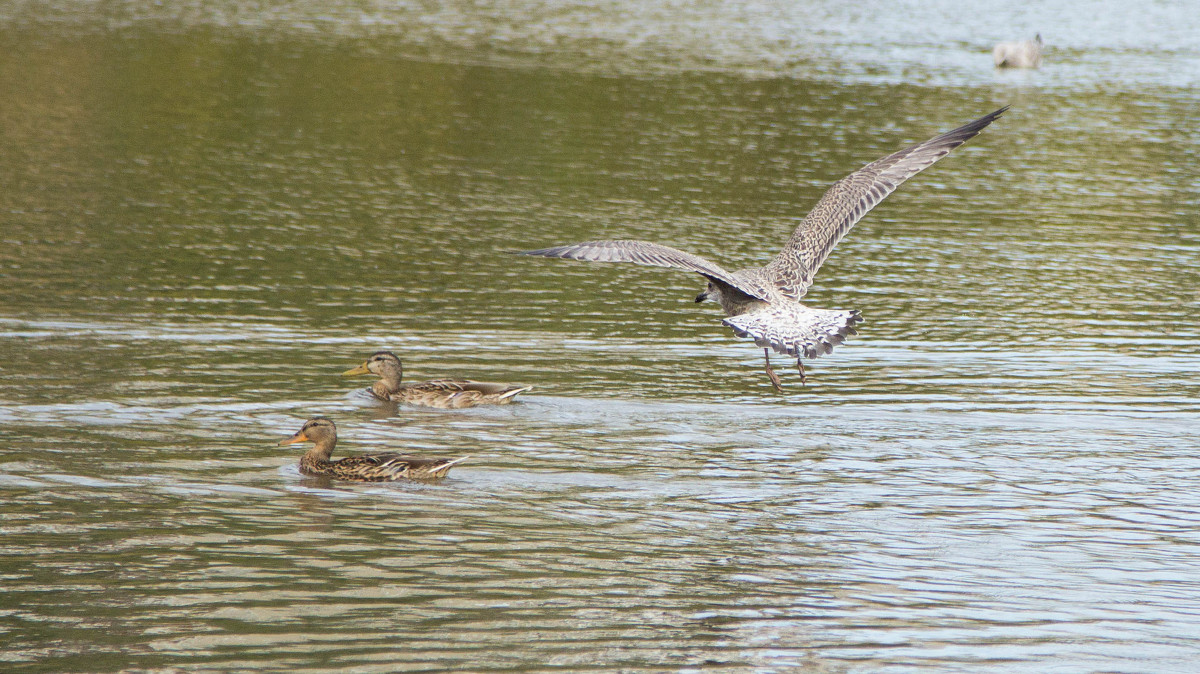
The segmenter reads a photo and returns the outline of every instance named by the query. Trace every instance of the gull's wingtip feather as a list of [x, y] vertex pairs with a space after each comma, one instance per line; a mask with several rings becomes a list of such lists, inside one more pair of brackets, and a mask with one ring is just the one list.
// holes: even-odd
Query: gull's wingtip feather
[[552, 247], [532, 250], [518, 251], [514, 251], [514, 254], [529, 256], [552, 257], [561, 257], [563, 252], [570, 246], [558, 246], [556, 247]]
[[983, 119], [987, 119], [989, 124], [994, 121], [1007, 112], [1011, 108], [1011, 104], [1005, 104], [1005, 105], [991, 113], [987, 115], [985, 115]]
[[976, 133], [987, 127], [1010, 109], [1011, 104], [1006, 104], [1000, 108], [960, 127], [965, 129], [970, 128]]

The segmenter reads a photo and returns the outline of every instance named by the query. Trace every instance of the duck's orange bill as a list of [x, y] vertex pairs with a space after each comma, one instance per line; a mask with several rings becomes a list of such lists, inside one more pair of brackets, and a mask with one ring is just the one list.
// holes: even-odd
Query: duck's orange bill
[[342, 376], [352, 376], [359, 375], [370, 374], [366, 361], [364, 363], [354, 368], [347, 370], [342, 373]]
[[296, 443], [308, 441], [306, 434], [302, 431], [297, 433], [291, 437], [284, 440], [280, 441], [279, 445], [281, 446], [294, 444]]

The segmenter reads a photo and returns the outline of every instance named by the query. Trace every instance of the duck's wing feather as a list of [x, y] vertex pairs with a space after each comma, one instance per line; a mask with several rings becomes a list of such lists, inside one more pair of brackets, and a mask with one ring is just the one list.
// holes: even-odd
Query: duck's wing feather
[[348, 457], [337, 462], [342, 464], [361, 463], [365, 465], [380, 466], [399, 466], [406, 465], [414, 468], [431, 466], [461, 461], [463, 459], [452, 459], [441, 457], [423, 457], [393, 452], [367, 454]]
[[494, 395], [509, 397], [503, 394], [515, 395], [517, 393], [531, 389], [533, 387], [487, 382], [483, 382], [461, 379], [440, 379], [401, 385], [404, 388], [413, 391], [447, 394], [474, 392], [487, 396]]
[[1007, 110], [1006, 107], [952, 130], [873, 162], [835, 183], [797, 227], [781, 252], [765, 267], [765, 271], [784, 295], [797, 300], [804, 295], [817, 271], [835, 246], [862, 217], [908, 179], [931, 165], [957, 147], [975, 136]]
[[367, 473], [373, 475], [387, 475], [406, 474], [412, 477], [443, 474], [453, 466], [469, 458], [465, 456], [454, 459], [439, 457], [422, 457], [396, 453], [381, 453], [348, 457], [337, 462], [338, 466], [349, 472]]
[[396, 453], [382, 453], [351, 456], [332, 462], [343, 469], [365, 468], [393, 468], [397, 470], [403, 470], [409, 463], [410, 457]]
[[769, 292], [745, 279], [738, 278], [718, 265], [696, 255], [660, 244], [637, 240], [602, 240], [521, 252], [525, 255], [599, 262], [628, 262], [642, 265], [673, 268], [696, 272], [710, 280], [719, 281], [740, 291], [751, 297], [769, 302]]
[[405, 457], [412, 471], [419, 473], [443, 473], [453, 466], [470, 458], [469, 456], [465, 456], [453, 459], [438, 457], [440, 458], [415, 457], [410, 456]]

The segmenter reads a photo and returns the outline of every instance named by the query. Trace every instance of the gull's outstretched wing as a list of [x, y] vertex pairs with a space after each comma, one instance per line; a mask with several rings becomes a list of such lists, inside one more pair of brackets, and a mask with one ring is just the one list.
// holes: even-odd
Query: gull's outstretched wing
[[946, 155], [952, 150], [972, 138], [1007, 110], [1006, 106], [1001, 109], [955, 129], [871, 163], [834, 184], [798, 226], [781, 252], [765, 267], [765, 271], [784, 295], [797, 300], [804, 295], [817, 271], [833, 249], [855, 223], [905, 181]]
[[696, 255], [655, 243], [637, 240], [607, 240], [585, 242], [576, 244], [523, 252], [520, 254], [545, 257], [602, 262], [627, 262], [644, 265], [674, 268], [696, 272], [711, 280], [718, 281], [733, 287], [749, 296], [765, 301], [769, 301], [768, 293], [762, 288], [744, 279], [739, 278], [715, 264]]

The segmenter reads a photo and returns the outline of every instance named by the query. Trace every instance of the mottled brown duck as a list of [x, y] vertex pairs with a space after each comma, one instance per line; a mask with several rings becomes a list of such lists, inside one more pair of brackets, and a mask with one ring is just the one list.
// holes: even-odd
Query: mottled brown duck
[[530, 390], [531, 386], [522, 386], [457, 379], [441, 379], [412, 383], [401, 383], [403, 371], [400, 359], [388, 350], [373, 353], [362, 365], [343, 372], [343, 376], [374, 374], [380, 377], [369, 389], [374, 396], [381, 400], [420, 406], [457, 409], [486, 405], [501, 405], [511, 403], [518, 394]]
[[390, 481], [402, 479], [434, 479], [444, 477], [451, 467], [469, 458], [465, 456], [457, 459], [418, 457], [395, 453], [366, 454], [335, 460], [330, 459], [337, 441], [336, 425], [325, 417], [315, 417], [308, 420], [298, 432], [278, 444], [282, 446], [303, 442], [311, 442], [315, 445], [305, 453], [299, 464], [302, 474], [329, 477], [343, 480], [369, 482]]
[[873, 162], [832, 185], [793, 232], [784, 247], [766, 266], [731, 272], [702, 257], [660, 244], [637, 240], [599, 240], [523, 252], [527, 255], [597, 262], [623, 262], [680, 269], [698, 273], [708, 280], [706, 289], [695, 298], [697, 303], [711, 299], [720, 305], [727, 316], [723, 321], [738, 337], [748, 337], [764, 349], [766, 373], [777, 391], [783, 388], [769, 362], [770, 350], [795, 358], [802, 382], [806, 379], [801, 358], [812, 359], [828, 353], [857, 332], [854, 325], [862, 320], [858, 310], [820, 310], [800, 303], [821, 265], [839, 242], [859, 220], [907, 180], [928, 167], [982, 131], [1006, 110], [1007, 106], [971, 122]]

